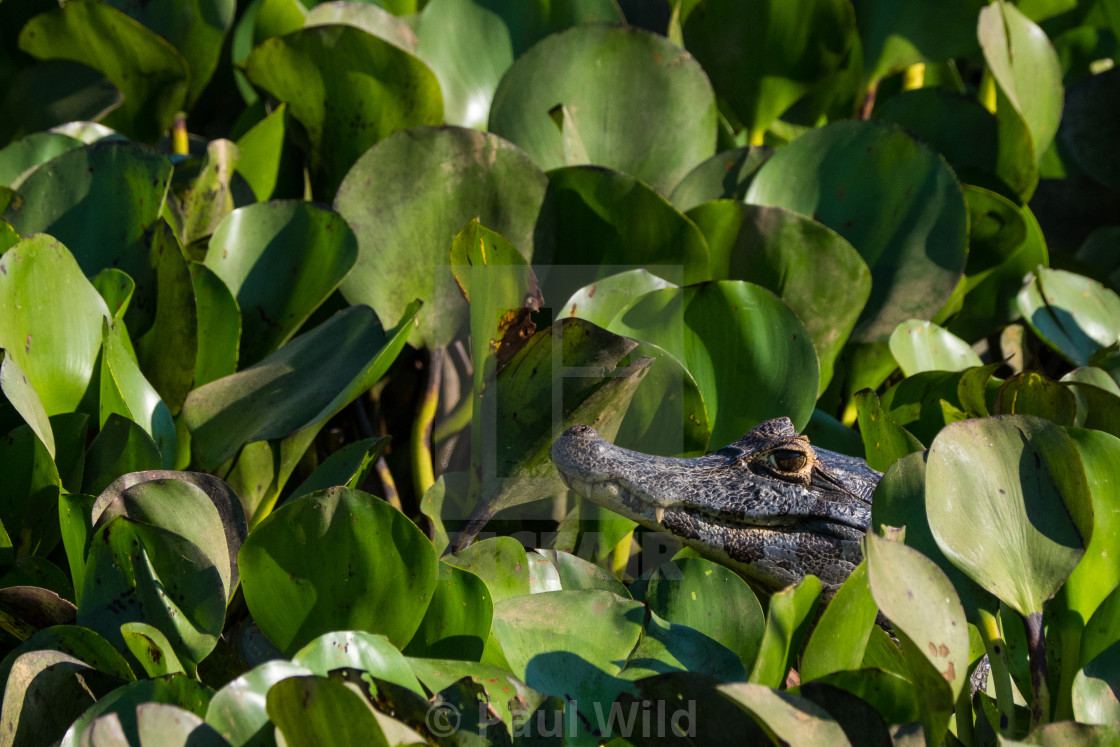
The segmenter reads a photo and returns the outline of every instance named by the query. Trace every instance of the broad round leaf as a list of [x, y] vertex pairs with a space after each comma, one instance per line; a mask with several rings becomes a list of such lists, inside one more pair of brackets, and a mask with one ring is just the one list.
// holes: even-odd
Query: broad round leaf
[[102, 298], [88, 281], [69, 250], [59, 241], [47, 235], [33, 235], [24, 239], [0, 257], [0, 346], [14, 362], [37, 394], [46, 416], [76, 410], [86, 393], [102, 346], [102, 324], [110, 315]]
[[865, 78], [873, 83], [911, 64], [945, 61], [955, 57], [967, 55], [976, 50], [975, 19], [984, 4], [983, 0], [943, 0], [937, 3], [922, 2], [898, 4], [890, 0], [862, 0], [855, 4], [857, 22], [863, 47]]
[[306, 645], [293, 656], [292, 664], [306, 667], [316, 674], [326, 676], [337, 669], [348, 668], [368, 672], [379, 680], [388, 681], [422, 695], [423, 691], [404, 657], [384, 636], [358, 631], [337, 631], [320, 636]]
[[859, 669], [863, 660], [868, 640], [876, 620], [878, 609], [870, 590], [867, 567], [866, 562], [860, 564], [840, 587], [825, 608], [806, 645], [800, 663], [799, 673], [803, 681], [810, 681], [836, 672]]
[[269, 722], [266, 706], [268, 690], [276, 683], [289, 677], [312, 674], [308, 668], [277, 659], [261, 664], [233, 680], [220, 689], [211, 699], [206, 714], [206, 722], [217, 729], [228, 742], [236, 747], [248, 744], [257, 744]]
[[122, 103], [123, 97], [115, 85], [101, 72], [83, 64], [66, 60], [44, 60], [37, 64], [19, 69], [7, 79], [5, 92], [0, 98], [0, 142], [7, 142], [28, 133], [40, 132], [65, 123], [80, 121], [96, 122]]
[[442, 121], [442, 103], [438, 81], [430, 69], [419, 60], [393, 44], [352, 26], [329, 25], [305, 28], [283, 36], [267, 39], [250, 53], [245, 70], [251, 81], [287, 104], [292, 115], [304, 126], [311, 146], [311, 168], [319, 186], [317, 192], [322, 198], [331, 199], [347, 170], [372, 145], [394, 132], [418, 125], [434, 125]]
[[1037, 186], [1039, 175], [1030, 134], [1018, 113], [1001, 111], [998, 119], [975, 99], [938, 87], [907, 91], [891, 97], [875, 108], [874, 117], [897, 123], [941, 152], [963, 182], [983, 186], [1024, 201], [1028, 200]]
[[334, 24], [341, 24], [354, 26], [392, 43], [411, 54], [415, 54], [418, 41], [413, 29], [403, 20], [376, 4], [343, 0], [336, 0], [321, 3], [309, 9], [303, 25], [308, 26], [316, 26]]
[[1038, 267], [1034, 276], [1029, 278], [1016, 299], [1024, 319], [1040, 338], [1071, 362], [1080, 366], [1088, 365], [1092, 354], [1117, 342], [1120, 337], [1120, 296], [1097, 281], [1071, 272]]
[[374, 710], [357, 687], [341, 681], [315, 676], [295, 676], [278, 682], [268, 691], [268, 717], [274, 723], [285, 744], [294, 745], [330, 744], [345, 747], [364, 745], [372, 747], [389, 747], [388, 742], [374, 714]]
[[412, 299], [420, 298], [426, 305], [421, 323], [411, 342], [435, 347], [449, 344], [465, 319], [463, 297], [454, 282], [447, 262], [452, 240], [467, 222], [477, 217], [481, 224], [507, 238], [529, 260], [533, 255], [533, 232], [548, 183], [544, 175], [521, 150], [493, 135], [457, 128], [416, 128], [390, 137], [364, 154], [354, 165], [339, 188], [334, 208], [345, 217], [358, 239], [359, 253], [357, 264], [340, 286], [348, 302], [372, 305], [385, 326], [396, 324]]
[[64, 59], [82, 63], [102, 72], [124, 95], [124, 101], [104, 119], [106, 125], [143, 142], [155, 142], [170, 125], [176, 113], [183, 108], [187, 96], [190, 71], [186, 60], [170, 43], [121, 12], [98, 0], [77, 0], [62, 7], [35, 17], [24, 26], [20, 34], [20, 49], [41, 59]]
[[1042, 612], [1042, 604], [1056, 593], [1081, 558], [1092, 530], [1092, 506], [1085, 474], [1075, 445], [1060, 427], [1031, 416], [1006, 416], [949, 424], [931, 445], [927, 469], [927, 514], [935, 539], [952, 563], [1023, 616]]
[[833, 365], [862, 311], [871, 291], [871, 274], [866, 264], [851, 244], [834, 231], [807, 217], [784, 209], [744, 204], [736, 201], [723, 200], [695, 206], [687, 216], [697, 223], [709, 243], [713, 278], [744, 280], [760, 285], [774, 292], [795, 312], [811, 336], [821, 370], [819, 392], [823, 393], [832, 377]]
[[582, 287], [574, 293], [556, 314], [557, 318], [578, 317], [586, 320], [605, 329], [620, 311], [645, 293], [674, 286], [670, 282], [652, 273], [646, 269], [632, 269], [613, 274]]
[[187, 108], [191, 108], [208, 84], [218, 64], [225, 37], [233, 22], [237, 4], [235, 0], [191, 0], [172, 2], [140, 2], [136, 0], [111, 0], [107, 3], [123, 11], [169, 42], [181, 53], [189, 68], [189, 87], [186, 103]]
[[81, 146], [82, 142], [67, 135], [44, 132], [37, 132], [26, 136], [0, 150], [0, 185], [7, 185], [17, 190], [26, 173], [60, 154]]
[[1114, 148], [1109, 147], [1112, 140], [1107, 134], [1115, 121], [1114, 108], [1120, 82], [1120, 70], [1112, 69], [1099, 74], [1086, 77], [1070, 88], [1060, 131], [1061, 143], [1065, 145], [1080, 169], [1102, 184], [1114, 190], [1120, 188], [1120, 162]]
[[651, 611], [668, 621], [694, 628], [733, 651], [748, 671], [753, 666], [761, 641], [765, 622], [761, 606], [754, 593], [742, 578], [729, 569], [703, 558], [683, 558], [657, 567], [647, 582], [643, 598]]
[[809, 335], [788, 307], [770, 291], [750, 283], [726, 281], [696, 285], [683, 289], [669, 288], [646, 294], [623, 310], [609, 327], [613, 332], [659, 345], [682, 362], [697, 383], [712, 425], [711, 444], [722, 445], [732, 442], [761, 421], [787, 415], [798, 429], [807, 424], [815, 403], [819, 378], [818, 365]]
[[507, 598], [530, 594], [528, 561], [525, 549], [515, 538], [499, 536], [482, 540], [441, 559], [441, 561], [470, 572], [484, 580], [495, 604]]
[[1007, 98], [1022, 117], [1031, 135], [1036, 159], [1046, 152], [1055, 136], [1061, 119], [1064, 94], [1062, 86], [1062, 64], [1044, 31], [1010, 3], [1000, 2], [987, 6], [980, 12], [977, 33], [985, 59], [993, 76]]
[[765, 146], [739, 148], [718, 153], [693, 168], [672, 191], [671, 200], [678, 210], [687, 211], [704, 202], [726, 199], [743, 200], [757, 169], [774, 153], [774, 148]]
[[684, 23], [683, 34], [686, 46], [707, 72], [718, 95], [750, 132], [766, 130], [774, 120], [843, 62], [855, 38], [855, 19], [851, 4], [842, 0], [711, 0], [695, 4]]
[[262, 632], [280, 649], [291, 654], [322, 633], [338, 630], [355, 630], [384, 634], [398, 648], [408, 642], [422, 620], [435, 586], [436, 558], [432, 546], [416, 526], [396, 510], [377, 498], [349, 488], [335, 488], [305, 496], [276, 510], [257, 526], [242, 546], [239, 559], [246, 602]]
[[722, 684], [717, 688], [720, 694], [751, 714], [771, 736], [781, 743], [794, 744], [826, 744], [841, 747], [850, 743], [841, 726], [823, 709], [805, 698], [757, 684], [741, 683]]
[[[99, 700], [77, 719], [67, 731], [61, 743], [62, 747], [78, 747], [87, 743], [83, 739], [83, 733], [99, 717], [109, 714], [123, 715], [126, 723], [136, 724], [136, 710], [146, 704], [159, 703], [177, 706], [199, 717], [205, 714], [212, 690], [195, 679], [182, 674], [176, 674], [158, 678], [142, 680], [120, 687]], [[132, 744], [139, 744], [139, 736], [134, 734]], [[212, 743], [199, 741], [204, 746]]]
[[134, 521], [123, 516], [112, 519], [94, 534], [89, 552], [77, 620], [79, 624], [97, 631], [120, 648], [125, 647], [119, 626], [128, 622], [143, 622], [158, 628], [172, 645], [181, 660], [197, 663], [212, 651], [223, 628], [226, 603], [226, 589], [216, 563], [190, 541], [171, 531]]
[[[605, 274], [642, 267], [668, 280], [683, 284], [699, 282], [710, 279], [708, 249], [703, 235], [694, 223], [677, 210], [663, 197], [632, 176], [601, 167], [575, 166], [550, 171], [545, 205], [536, 236], [547, 235], [557, 250], [552, 262], [556, 265], [601, 267], [600, 273]], [[570, 271], [551, 269], [543, 284], [546, 297], [566, 297], [593, 278], [582, 268]]]
[[947, 725], [954, 701], [967, 682], [970, 651], [968, 628], [962, 606], [949, 578], [930, 560], [914, 549], [869, 533], [864, 544], [871, 593], [883, 614], [890, 620], [899, 640], [911, 677], [924, 697], [920, 702], [925, 730], [940, 739]]
[[817, 219], [851, 242], [872, 271], [871, 297], [851, 337], [862, 342], [884, 341], [899, 323], [910, 318], [930, 318], [948, 301], [962, 274], [967, 253], [967, 212], [959, 183], [942, 158], [897, 127], [868, 122], [847, 121], [812, 130], [778, 151], [760, 168], [745, 198], [748, 203], [785, 207]]
[[93, 276], [105, 268], [116, 268], [127, 274], [137, 285], [137, 292], [129, 307], [128, 322], [133, 332], [139, 334], [147, 329], [155, 310], [155, 272], [149, 260], [149, 231], [159, 216], [171, 174], [171, 165], [166, 157], [132, 143], [110, 141], [68, 151], [34, 171], [20, 187], [21, 200], [12, 202], [2, 216], [20, 236], [39, 232], [48, 233], [69, 248], [85, 276]]
[[676, 671], [694, 672], [712, 677], [719, 681], [745, 681], [747, 674], [742, 662], [734, 652], [712, 638], [686, 625], [668, 622], [651, 611], [640, 642], [631, 653], [627, 666], [620, 675], [625, 678], [639, 680], [653, 675]]
[[354, 265], [358, 251], [356, 238], [340, 215], [311, 203], [299, 201], [276, 201], [247, 206], [234, 211], [221, 222], [210, 239], [205, 264], [219, 276], [234, 295], [242, 312], [242, 337], [239, 361], [242, 366], [250, 365], [276, 350], [296, 332], [312, 313], [334, 290]]
[[1036, 372], [1022, 372], [1009, 378], [1001, 384], [995, 395], [993, 414], [1025, 414], [1044, 418], [1058, 425], [1071, 426], [1075, 423], [1077, 412], [1077, 400], [1072, 389], [1059, 382], [1055, 382]]
[[[665, 195], [698, 163], [715, 153], [717, 114], [714, 94], [702, 68], [690, 55], [660, 36], [633, 27], [581, 26], [549, 37], [521, 56], [504, 76], [496, 92], [490, 114], [489, 129], [519, 145], [545, 170], [578, 163], [591, 163], [610, 167], [637, 177]], [[553, 115], [564, 114], [559, 128]]]
[[489, 634], [493, 611], [493, 602], [486, 584], [478, 575], [440, 561], [433, 596], [418, 629], [405, 650], [411, 656], [423, 656], [429, 658], [452, 658], [476, 661], [482, 657], [484, 645]]
[[917, 320], [910, 320], [899, 325], [890, 336], [889, 343], [892, 354], [907, 377], [923, 371], [959, 371], [981, 365], [981, 360], [967, 343], [932, 322]]

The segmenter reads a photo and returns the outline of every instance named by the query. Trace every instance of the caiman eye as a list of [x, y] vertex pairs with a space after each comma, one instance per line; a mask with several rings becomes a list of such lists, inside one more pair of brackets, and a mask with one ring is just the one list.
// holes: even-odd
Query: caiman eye
[[770, 453], [770, 460], [774, 467], [782, 472], [789, 473], [797, 473], [803, 470], [808, 462], [808, 457], [804, 452], [791, 450], [778, 450]]

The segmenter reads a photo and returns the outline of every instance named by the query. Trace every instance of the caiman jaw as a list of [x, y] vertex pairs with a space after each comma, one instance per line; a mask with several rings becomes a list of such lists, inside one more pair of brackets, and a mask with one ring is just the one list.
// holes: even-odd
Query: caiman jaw
[[858, 460], [811, 447], [786, 418], [764, 422], [730, 446], [694, 460], [657, 457], [619, 448], [604, 441], [588, 426], [575, 426], [553, 444], [551, 455], [564, 481], [576, 492], [651, 529], [672, 533], [704, 554], [723, 561], [768, 586], [781, 587], [811, 573], [820, 577], [827, 587], [839, 585], [860, 560], [859, 541], [870, 523], [870, 496], [880, 475]]

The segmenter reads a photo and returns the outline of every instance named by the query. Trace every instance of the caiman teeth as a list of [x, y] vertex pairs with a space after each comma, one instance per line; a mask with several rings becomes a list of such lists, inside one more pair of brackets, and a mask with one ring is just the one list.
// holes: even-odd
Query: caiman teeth
[[655, 522], [659, 524], [663, 523], [663, 519], [665, 514], [665, 507], [658, 506], [653, 508]]

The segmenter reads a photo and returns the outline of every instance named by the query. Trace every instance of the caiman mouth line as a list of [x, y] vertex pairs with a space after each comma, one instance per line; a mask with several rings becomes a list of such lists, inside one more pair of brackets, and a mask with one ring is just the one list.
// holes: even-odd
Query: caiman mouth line
[[733, 530], [753, 530], [777, 532], [812, 532], [819, 535], [828, 534], [839, 540], [857, 540], [865, 534], [865, 529], [853, 521], [839, 517], [787, 514], [746, 518], [724, 511], [714, 511], [684, 502], [674, 502], [662, 505], [650, 499], [645, 499], [638, 492], [616, 480], [608, 479], [591, 482], [580, 480], [578, 486], [572, 486], [565, 476], [565, 481], [578, 493], [590, 496], [598, 491], [608, 490], [623, 508], [629, 509], [635, 516], [647, 519], [651, 513], [654, 521], [662, 531], [673, 531], [665, 525], [665, 515], [679, 514], [708, 527], [723, 527]]

